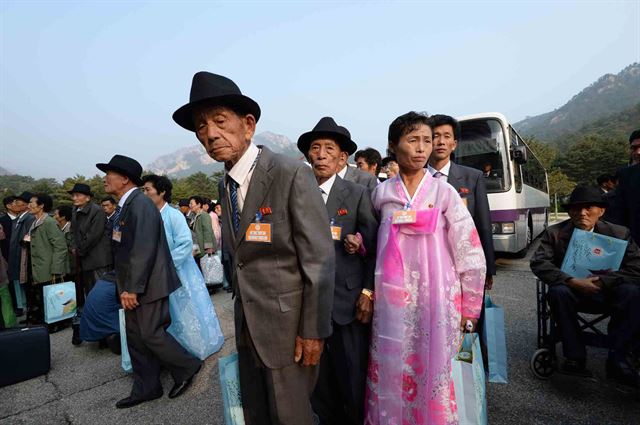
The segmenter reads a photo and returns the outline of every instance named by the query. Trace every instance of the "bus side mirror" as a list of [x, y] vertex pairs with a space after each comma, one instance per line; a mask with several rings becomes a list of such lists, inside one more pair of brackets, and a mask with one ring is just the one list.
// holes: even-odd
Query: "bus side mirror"
[[514, 160], [517, 164], [521, 165], [526, 163], [527, 161], [527, 156], [526, 147], [524, 146], [513, 146], [511, 149], [511, 154], [512, 160]]

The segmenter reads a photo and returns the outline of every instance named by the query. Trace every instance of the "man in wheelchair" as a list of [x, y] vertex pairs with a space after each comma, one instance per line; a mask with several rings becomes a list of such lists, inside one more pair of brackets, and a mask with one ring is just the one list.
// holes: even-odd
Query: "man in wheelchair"
[[[577, 316], [577, 312], [610, 312], [611, 316], [608, 327], [609, 351], [606, 367], [607, 377], [636, 388], [640, 387], [640, 374], [629, 361], [630, 352], [637, 346], [640, 339], [640, 251], [627, 228], [600, 220], [608, 204], [597, 188], [578, 186], [571, 194], [568, 202], [565, 206], [568, 210], [570, 219], [549, 227], [542, 235], [539, 246], [531, 259], [530, 266], [534, 274], [548, 286], [548, 302], [557, 325], [565, 359], [561, 372], [585, 376], [591, 375], [586, 367], [586, 348], [582, 340]], [[629, 241], [619, 270], [581, 279], [574, 278], [560, 269], [573, 231], [577, 228]]]

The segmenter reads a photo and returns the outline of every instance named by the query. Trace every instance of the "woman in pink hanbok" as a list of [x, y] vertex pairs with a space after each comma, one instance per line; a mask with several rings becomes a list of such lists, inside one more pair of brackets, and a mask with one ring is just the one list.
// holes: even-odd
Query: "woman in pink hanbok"
[[481, 312], [486, 265], [481, 243], [473, 221], [460, 195], [446, 181], [431, 177], [424, 167], [432, 150], [432, 130], [425, 115], [411, 112], [395, 119], [389, 129], [389, 150], [394, 153], [400, 168], [399, 174], [379, 185], [372, 194], [373, 205], [380, 217], [375, 285], [375, 303], [367, 387], [365, 424], [373, 425], [444, 424], [458, 424], [453, 383], [451, 379], [451, 359], [459, 350], [463, 330], [475, 324]]

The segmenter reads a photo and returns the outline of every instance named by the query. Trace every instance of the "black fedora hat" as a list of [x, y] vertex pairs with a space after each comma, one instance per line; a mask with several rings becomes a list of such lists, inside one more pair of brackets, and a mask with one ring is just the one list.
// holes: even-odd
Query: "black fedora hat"
[[603, 207], [604, 208], [608, 206], [608, 201], [603, 197], [598, 188], [583, 185], [579, 185], [573, 190], [567, 202], [562, 205], [565, 209], [580, 205], [595, 206]]
[[72, 189], [67, 192], [67, 193], [71, 194], [76, 193], [84, 194], [89, 196], [93, 196], [93, 194], [89, 185], [81, 183], [75, 183]]
[[356, 143], [351, 140], [351, 136], [348, 130], [344, 127], [337, 125], [332, 117], [323, 117], [320, 120], [312, 130], [301, 135], [298, 140], [297, 145], [300, 151], [307, 157], [311, 143], [315, 140], [322, 138], [328, 138], [336, 141], [342, 150], [348, 152], [349, 155], [353, 154], [357, 149]]
[[234, 107], [243, 112], [253, 115], [258, 122], [261, 114], [259, 105], [252, 99], [242, 94], [238, 86], [231, 80], [223, 76], [203, 71], [194, 74], [191, 87], [189, 103], [184, 105], [174, 112], [173, 117], [174, 121], [184, 128], [191, 131], [195, 131], [192, 114], [195, 107], [205, 104]]
[[143, 169], [139, 162], [132, 158], [121, 155], [116, 155], [107, 163], [100, 163], [96, 164], [97, 168], [104, 172], [113, 171], [130, 178], [137, 186], [141, 186], [143, 183], [141, 177]]
[[21, 200], [27, 203], [29, 203], [31, 199], [34, 195], [31, 192], [25, 191], [20, 194], [21, 195], [16, 196], [16, 200], [17, 199]]

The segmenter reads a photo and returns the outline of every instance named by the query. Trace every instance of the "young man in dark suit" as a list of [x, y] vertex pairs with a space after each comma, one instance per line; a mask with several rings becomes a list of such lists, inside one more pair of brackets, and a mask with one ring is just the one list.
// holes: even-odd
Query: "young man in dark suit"
[[433, 150], [429, 160], [428, 171], [436, 178], [444, 179], [455, 188], [463, 200], [472, 216], [480, 237], [486, 261], [487, 271], [486, 276], [485, 289], [491, 290], [493, 282], [493, 277], [496, 272], [490, 211], [487, 196], [485, 180], [481, 171], [473, 168], [459, 165], [451, 162], [451, 155], [455, 150], [460, 134], [460, 127], [458, 122], [452, 117], [444, 115], [434, 115], [430, 117], [433, 133]]
[[189, 102], [174, 113], [173, 118], [182, 127], [193, 132], [212, 158], [225, 164], [226, 173], [219, 186], [223, 214], [222, 233], [224, 266], [231, 277], [235, 301], [234, 309], [235, 329], [244, 417], [247, 424], [275, 424], [310, 425], [313, 420], [310, 397], [315, 385], [324, 339], [330, 335], [335, 266], [334, 251], [325, 208], [311, 169], [302, 162], [271, 152], [268, 148], [254, 145], [252, 139], [260, 113], [259, 104], [243, 94], [235, 83], [226, 77], [206, 72], [198, 72], [193, 78]]
[[[627, 359], [627, 355], [637, 342], [640, 334], [640, 250], [631, 237], [628, 228], [600, 220], [608, 204], [597, 188], [578, 186], [573, 191], [566, 207], [569, 212], [570, 219], [550, 227], [543, 233], [538, 248], [531, 259], [530, 266], [534, 274], [548, 286], [548, 300], [559, 329], [565, 360], [562, 370], [569, 374], [590, 375], [586, 368], [586, 352], [584, 343], [581, 338], [576, 312], [586, 310], [612, 311], [608, 327], [608, 335], [611, 345], [607, 362], [607, 376], [634, 387], [640, 387], [640, 376]], [[576, 278], [562, 271], [561, 266], [575, 228], [629, 241], [619, 270], [585, 278]]]
[[189, 386], [194, 376], [200, 369], [202, 362], [186, 351], [166, 330], [171, 323], [168, 296], [181, 285], [172, 260], [160, 214], [154, 203], [137, 188], [141, 185], [142, 166], [136, 160], [116, 154], [109, 163], [96, 164], [97, 168], [106, 173], [104, 180], [105, 191], [119, 198], [119, 212], [112, 231], [112, 237], [116, 285], [121, 304], [125, 311], [127, 342], [133, 368], [134, 383], [130, 395], [116, 403], [116, 408], [129, 408], [144, 402], [162, 397], [163, 389], [159, 378], [161, 365], [170, 371], [175, 383], [169, 394], [169, 398], [174, 398], [182, 394]]
[[339, 128], [331, 117], [324, 117], [313, 130], [302, 135], [298, 141], [298, 149], [304, 153], [312, 168], [326, 207], [335, 248], [336, 264], [334, 298], [332, 315], [333, 333], [326, 341], [325, 350], [321, 359], [320, 376], [312, 397], [312, 405], [322, 424], [362, 424], [364, 420], [364, 401], [370, 334], [370, 323], [373, 311], [373, 292], [378, 222], [374, 215], [369, 192], [364, 186], [341, 179], [336, 173], [341, 153], [352, 154], [356, 147], [349, 134]]

